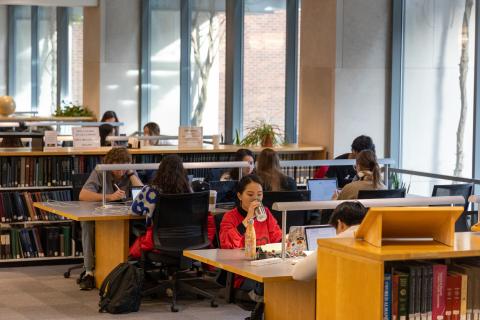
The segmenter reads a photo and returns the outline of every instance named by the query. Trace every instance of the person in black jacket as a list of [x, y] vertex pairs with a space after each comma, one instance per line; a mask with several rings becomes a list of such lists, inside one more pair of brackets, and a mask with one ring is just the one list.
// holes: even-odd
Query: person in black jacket
[[296, 183], [294, 179], [282, 173], [280, 166], [280, 161], [277, 153], [273, 149], [267, 148], [260, 153], [257, 159], [256, 174], [261, 178], [263, 185], [263, 191], [296, 191], [297, 187]]
[[[343, 188], [347, 184], [355, 180], [356, 172], [353, 166], [349, 165], [350, 166], [330, 166], [325, 175], [326, 177], [331, 178], [337, 178], [339, 188]], [[351, 148], [351, 152], [343, 154], [335, 158], [335, 160], [340, 159], [356, 159], [357, 154], [364, 150], [372, 150], [375, 154], [375, 146], [371, 137], [364, 135], [362, 135], [355, 138], [352, 143]]]

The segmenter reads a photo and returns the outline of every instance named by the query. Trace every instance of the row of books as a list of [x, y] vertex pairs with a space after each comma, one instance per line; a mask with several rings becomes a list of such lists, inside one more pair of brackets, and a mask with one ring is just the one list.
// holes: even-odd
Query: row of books
[[33, 206], [33, 202], [43, 202], [51, 200], [62, 201], [71, 201], [72, 199], [71, 190], [50, 190], [52, 191], [32, 192], [0, 192], [0, 221], [4, 223], [26, 221], [37, 221], [41, 220], [45, 221], [58, 220], [64, 219], [62, 217], [39, 209]]
[[480, 319], [480, 261], [469, 260], [459, 261], [448, 265], [421, 261], [412, 263], [394, 265], [385, 275], [384, 288], [384, 320], [475, 320]]
[[319, 167], [317, 166], [299, 166], [297, 167], [290, 167], [282, 168], [282, 172], [288, 176], [294, 178], [297, 184], [305, 184], [307, 183], [307, 179], [313, 178], [315, 174], [315, 173]]
[[78, 244], [72, 240], [72, 229], [71, 225], [64, 225], [60, 226], [48, 226], [25, 228], [17, 228], [3, 229], [0, 233], [0, 260], [10, 259], [36, 258], [49, 257], [62, 257], [77, 256], [81, 255]]

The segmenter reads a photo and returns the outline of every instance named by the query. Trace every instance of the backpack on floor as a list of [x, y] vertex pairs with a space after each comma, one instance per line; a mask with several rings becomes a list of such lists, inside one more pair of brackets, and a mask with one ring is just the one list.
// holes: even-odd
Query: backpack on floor
[[143, 270], [127, 262], [120, 264], [112, 270], [102, 283], [99, 293], [100, 297], [99, 306], [99, 312], [106, 312], [114, 314], [134, 312], [138, 312], [141, 301], [141, 292], [143, 284]]

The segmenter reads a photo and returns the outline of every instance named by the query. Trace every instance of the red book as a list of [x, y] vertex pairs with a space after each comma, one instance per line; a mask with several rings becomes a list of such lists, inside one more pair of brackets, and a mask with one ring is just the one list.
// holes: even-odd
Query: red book
[[392, 320], [397, 320], [398, 318], [398, 300], [399, 280], [399, 276], [398, 274], [394, 274], [393, 276], [392, 274], [392, 311], [391, 309], [392, 315]]
[[447, 287], [449, 286], [448, 282], [450, 281], [452, 286], [452, 314], [451, 319], [454, 320], [460, 320], [461, 304], [462, 279], [462, 276], [459, 274], [455, 274], [451, 273], [453, 274], [448, 274], [449, 279], [447, 279]]
[[432, 295], [432, 320], [443, 320], [445, 315], [446, 307], [446, 297], [447, 265], [435, 264], [433, 267], [433, 272]]
[[454, 280], [452, 275], [447, 273], [446, 292], [445, 315], [445, 320], [452, 320], [453, 300], [453, 292]]

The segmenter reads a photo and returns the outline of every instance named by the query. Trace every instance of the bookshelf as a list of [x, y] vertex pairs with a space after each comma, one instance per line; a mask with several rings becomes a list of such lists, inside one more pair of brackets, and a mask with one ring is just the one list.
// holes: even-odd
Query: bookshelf
[[376, 247], [364, 241], [352, 239], [326, 239], [318, 240], [317, 289], [316, 320], [322, 320], [330, 319], [345, 320], [364, 319], [383, 320], [384, 275], [386, 266], [391, 262], [400, 261], [427, 260], [433, 261], [465, 258], [480, 257], [480, 233], [455, 233], [453, 248], [432, 240], [406, 240], [398, 241], [384, 240], [381, 247]]

